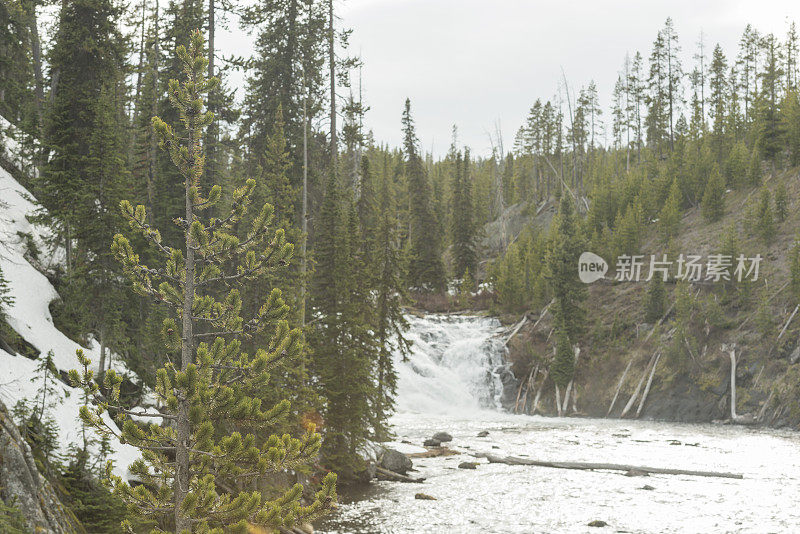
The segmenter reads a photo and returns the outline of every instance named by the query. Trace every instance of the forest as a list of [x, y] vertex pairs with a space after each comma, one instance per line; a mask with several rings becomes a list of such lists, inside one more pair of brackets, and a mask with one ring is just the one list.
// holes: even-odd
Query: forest
[[[316, 520], [336, 506], [336, 487], [372, 479], [364, 447], [393, 440], [399, 362], [410, 354], [409, 313], [480, 311], [510, 321], [549, 314], [545, 336], [526, 329], [509, 347], [519, 385], [514, 411], [537, 412], [531, 389], [546, 389], [555, 402], [538, 410], [566, 416], [571, 392], [608, 403], [611, 394], [592, 392], [593, 372], [617, 379], [621, 367], [606, 356], [638, 342], [638, 324], [655, 325], [668, 370], [667, 383], [710, 381], [712, 363], [703, 359], [710, 340], [733, 341], [764, 357], [776, 387], [743, 400], [742, 410], [775, 412], [771, 420], [798, 422], [795, 314], [800, 303], [800, 252], [797, 169], [800, 164], [800, 38], [792, 21], [783, 35], [765, 34], [748, 24], [735, 51], [700, 40], [688, 65], [673, 20], [666, 19], [649, 49], [622, 57], [613, 95], [600, 95], [594, 81], [553, 80], [554, 95], [535, 98], [510, 147], [497, 138], [491, 153], [479, 154], [464, 146], [454, 125], [450, 148], [441, 158], [422, 149], [411, 99], [396, 103], [402, 146], [388, 146], [368, 129], [369, 105], [359, 93], [359, 64], [332, 0], [70, 0], [1, 0], [0, 5], [0, 166], [27, 191], [36, 209], [28, 221], [48, 230], [42, 242], [22, 232], [2, 238], [22, 242], [25, 259], [45, 276], [60, 297], [48, 303], [53, 325], [79, 347], [97, 346], [92, 358], [79, 350], [68, 369], [30, 343], [11, 319], [18, 303], [0, 269], [0, 349], [35, 361], [36, 395], [10, 407], [40, 472], [53, 486], [78, 532], [119, 532], [120, 522], [131, 532], [285, 532]], [[708, 253], [765, 255], [771, 282], [733, 283], [733, 264], [720, 285], [652, 277], [630, 301], [625, 284], [584, 285], [577, 277], [580, 253], [591, 250], [614, 266], [619, 258], [651, 253], [674, 258], [698, 241]], [[60, 452], [51, 392], [66, 384], [80, 393], [81, 441]], [[251, 56], [225, 57], [215, 46], [215, 32], [232, 15], [256, 38]], [[111, 440], [135, 447], [142, 455], [122, 478], [106, 463]], [[0, 507], [0, 531], [32, 531], [13, 502]], [[592, 316], [599, 300], [615, 301], [602, 321]], [[228, 80], [233, 72], [244, 72], [246, 84], [236, 92]], [[733, 337], [747, 316], [749, 338]], [[516, 229], [506, 225], [511, 213], [524, 222]], [[624, 372], [616, 392], [630, 393]]]

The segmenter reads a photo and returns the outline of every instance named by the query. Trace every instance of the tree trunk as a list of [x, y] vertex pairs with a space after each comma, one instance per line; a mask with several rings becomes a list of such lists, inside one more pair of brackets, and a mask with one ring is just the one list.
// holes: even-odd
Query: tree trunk
[[30, 7], [31, 11], [29, 15], [30, 44], [32, 59], [33, 59], [35, 91], [35, 104], [38, 122], [38, 127], [40, 130], [40, 139], [41, 137], [41, 129], [43, 126], [43, 116], [44, 86], [40, 39], [38, 29], [38, 21], [36, 11], [36, 3], [32, 2]]
[[557, 412], [558, 417], [562, 417], [562, 407], [560, 393], [560, 389], [558, 385], [559, 384], [555, 384], [555, 401]]
[[675, 468], [665, 468], [620, 464], [585, 462], [575, 462], [543, 461], [509, 456], [502, 457], [486, 453], [480, 456], [486, 457], [489, 463], [500, 463], [508, 465], [522, 465], [581, 470], [596, 470], [629, 471], [651, 474], [680, 475], [742, 479], [743, 475], [736, 473], [688, 470]]
[[338, 147], [336, 120], [337, 119], [336, 104], [336, 76], [335, 53], [334, 13], [333, 0], [329, 0], [328, 6], [329, 10], [328, 47], [329, 60], [330, 92], [330, 139], [331, 161], [331, 171], [335, 176], [337, 171]]
[[[193, 221], [193, 203], [191, 193], [193, 185], [191, 176], [196, 176], [195, 169], [201, 156], [199, 142], [194, 125], [188, 127], [190, 158], [193, 168], [185, 180], [185, 223], [187, 227], [185, 235], [185, 258], [184, 265], [185, 273], [182, 318], [181, 371], [185, 372], [193, 360], [193, 345], [194, 341], [192, 311], [195, 295], [195, 272], [194, 241], [188, 229]], [[191, 427], [189, 419], [189, 400], [179, 399], [176, 423], [177, 437], [175, 463], [174, 500], [175, 528], [177, 533], [191, 530], [191, 520], [181, 513], [182, 504], [188, 494], [190, 477], [189, 467], [189, 442], [191, 434]]]
[[610, 414], [615, 404], [622, 386], [625, 378], [632, 364], [632, 360], [629, 360], [627, 365], [618, 383], [614, 396], [607, 412], [606, 418]]
[[[147, 213], [149, 224], [154, 225], [155, 221], [154, 205], [155, 201], [155, 176], [157, 161], [157, 152], [158, 148], [155, 134], [151, 132], [150, 136], [151, 140], [149, 150], [147, 178]], [[159, 68], [160, 50], [159, 41], [160, 37], [159, 33], [159, 0], [156, 0], [155, 4], [154, 25], [154, 58], [152, 62], [153, 90], [152, 116], [158, 116], [159, 102]]]
[[99, 334], [100, 340], [100, 357], [98, 366], [98, 370], [97, 381], [102, 388], [104, 380], [106, 365], [106, 344], [105, 325], [101, 325]]
[[542, 381], [541, 380], [541, 385], [537, 390], [536, 394], [534, 397], [533, 403], [530, 411], [530, 415], [535, 415], [538, 406], [542, 391], [544, 390], [544, 386], [546, 381], [549, 374], [549, 369], [545, 369]]
[[638, 418], [643, 408], [645, 402], [650, 390], [656, 368], [660, 358], [661, 354], [660, 352], [655, 360], [652, 368], [644, 391], [639, 405], [637, 409], [636, 416]]
[[730, 361], [731, 361], [730, 372], [730, 386], [731, 390], [730, 399], [730, 414], [732, 422], [737, 420], [736, 407], [736, 359], [735, 348], [731, 347], [729, 351]]
[[[216, 168], [216, 158], [218, 125], [217, 108], [217, 90], [212, 90], [208, 96], [209, 110], [215, 113], [214, 119], [208, 127], [205, 142], [206, 163], [204, 169], [205, 183], [209, 188], [214, 182], [214, 175]], [[208, 79], [212, 78], [216, 75], [215, 64], [215, 0], [208, 0]]]

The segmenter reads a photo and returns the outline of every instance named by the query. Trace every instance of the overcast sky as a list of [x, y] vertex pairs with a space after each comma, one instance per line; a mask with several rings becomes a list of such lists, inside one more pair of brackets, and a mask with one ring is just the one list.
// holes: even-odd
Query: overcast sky
[[460, 141], [483, 155], [490, 151], [489, 135], [499, 120], [506, 148], [511, 147], [515, 133], [536, 98], [549, 99], [557, 92], [563, 66], [572, 92], [594, 79], [597, 83], [603, 108], [609, 109], [613, 86], [626, 54], [639, 50], [647, 58], [654, 38], [668, 16], [672, 17], [680, 39], [685, 71], [691, 70], [692, 56], [702, 29], [709, 53], [718, 41], [729, 56], [734, 55], [736, 44], [746, 24], [751, 22], [761, 32], [774, 32], [783, 39], [790, 20], [800, 20], [800, 2], [793, 0], [567, 0], [556, 1], [504, 0], [336, 0], [342, 26], [353, 28], [350, 53], [363, 56], [363, 90], [369, 110], [365, 122], [379, 140], [395, 145], [401, 143], [400, 119], [405, 98], [410, 97], [422, 147], [439, 155], [448, 150], [452, 125], [458, 125]]

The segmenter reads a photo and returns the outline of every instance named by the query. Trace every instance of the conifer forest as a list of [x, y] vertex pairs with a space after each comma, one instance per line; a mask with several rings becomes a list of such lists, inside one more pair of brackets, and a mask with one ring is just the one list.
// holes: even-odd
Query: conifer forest
[[249, 534], [484, 532], [794, 532], [800, 523], [800, 188], [800, 12], [792, 2], [691, 3], [575, 2], [574, 8], [539, 3], [415, 0], [0, 0], [0, 534], [224, 533]]

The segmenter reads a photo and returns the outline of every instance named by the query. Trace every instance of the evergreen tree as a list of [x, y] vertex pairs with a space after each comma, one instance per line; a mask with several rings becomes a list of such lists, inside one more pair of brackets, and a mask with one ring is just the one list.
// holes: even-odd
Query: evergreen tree
[[800, 304], [800, 240], [796, 239], [790, 251], [789, 258], [789, 264], [790, 280], [789, 293], [792, 301], [795, 305]]
[[583, 321], [585, 314], [582, 304], [585, 297], [585, 288], [577, 275], [578, 259], [584, 248], [583, 242], [571, 202], [566, 195], [563, 194], [557, 218], [554, 225], [552, 241], [547, 257], [548, 276], [554, 300], [554, 315], [556, 323], [566, 336], [569, 346], [576, 342], [578, 336], [584, 327]]
[[761, 157], [758, 147], [754, 147], [751, 154], [747, 174], [750, 185], [757, 186], [761, 184], [763, 170], [762, 172]]
[[0, 268], [0, 323], [5, 323], [7, 308], [14, 303], [14, 298], [8, 294], [10, 293], [10, 288], [1, 267]]
[[770, 34], [763, 39], [762, 44], [765, 60], [764, 69], [759, 75], [762, 84], [758, 102], [758, 141], [761, 153], [765, 159], [774, 163], [782, 148], [782, 123], [779, 111], [780, 96], [783, 72], [781, 65], [781, 51], [777, 40], [774, 35]]
[[732, 147], [725, 164], [725, 170], [726, 180], [728, 185], [735, 188], [742, 187], [747, 184], [748, 162], [749, 156], [745, 145], [742, 141], [738, 141]]
[[706, 185], [702, 200], [701, 209], [706, 220], [710, 222], [718, 221], [724, 215], [725, 207], [725, 183], [716, 165], [715, 165]]
[[473, 209], [469, 151], [465, 150], [463, 161], [460, 152], [456, 156], [453, 186], [453, 212], [452, 221], [453, 244], [455, 264], [455, 277], [461, 279], [466, 271], [475, 272], [477, 264], [475, 245], [475, 235], [473, 219]]
[[645, 321], [648, 323], [654, 323], [661, 319], [665, 312], [666, 304], [666, 291], [664, 287], [664, 282], [661, 275], [655, 275], [650, 281], [645, 299]]
[[565, 388], [573, 378], [575, 370], [575, 360], [574, 353], [567, 330], [566, 326], [562, 321], [557, 323], [556, 328], [556, 348], [555, 355], [550, 368], [550, 374], [554, 383], [561, 388]]
[[784, 183], [780, 182], [776, 187], [774, 200], [775, 204], [775, 215], [778, 222], [782, 222], [786, 220], [789, 210], [789, 201], [787, 191]]
[[355, 476], [365, 468], [357, 454], [359, 448], [369, 436], [370, 425], [374, 420], [369, 405], [375, 394], [372, 371], [376, 352], [375, 338], [371, 336], [373, 309], [370, 303], [368, 275], [363, 259], [363, 251], [356, 207], [342, 193], [334, 175], [331, 173], [318, 219], [315, 255], [317, 266], [314, 277], [313, 312], [318, 318], [315, 329], [311, 334], [316, 372], [320, 378], [321, 392], [326, 401], [324, 416], [326, 429], [322, 452], [326, 465], [335, 468], [348, 479]]
[[433, 211], [431, 186], [424, 163], [420, 154], [412, 116], [410, 100], [406, 99], [402, 121], [404, 138], [405, 173], [408, 186], [409, 199], [409, 233], [410, 251], [409, 282], [412, 287], [432, 291], [441, 291], [445, 289], [445, 276], [441, 253], [441, 242], [440, 233], [436, 231], [437, 223]]
[[[377, 385], [373, 410], [375, 438], [379, 440], [388, 439], [389, 431], [387, 420], [393, 409], [397, 383], [397, 374], [394, 367], [393, 354], [398, 352], [404, 360], [410, 351], [410, 341], [404, 336], [409, 325], [403, 313], [402, 303], [405, 296], [405, 262], [399, 244], [393, 191], [390, 176], [385, 171], [381, 177], [378, 201], [373, 208], [375, 212], [372, 219], [376, 221], [374, 242], [375, 248], [372, 264], [374, 272], [376, 308], [374, 330], [378, 346], [377, 369], [376, 381]], [[371, 173], [365, 172], [362, 177], [367, 178]]]
[[682, 212], [681, 207], [682, 201], [682, 197], [677, 180], [673, 180], [665, 203], [659, 214], [659, 225], [662, 239], [664, 243], [669, 242], [673, 237], [677, 236], [679, 230]]
[[122, 10], [110, 0], [78, 0], [62, 4], [55, 42], [50, 54], [51, 70], [58, 73], [58, 83], [51, 91], [51, 99], [44, 144], [51, 153], [35, 189], [38, 198], [60, 232], [66, 254], [66, 276], [61, 289], [81, 311], [83, 331], [94, 331], [101, 344], [101, 372], [105, 365], [106, 349], [117, 328], [123, 293], [116, 267], [107, 246], [122, 221], [115, 207], [127, 192], [130, 185], [126, 160], [126, 121], [122, 118], [125, 51], [125, 43], [116, 26]]
[[776, 232], [774, 217], [771, 200], [771, 196], [769, 191], [766, 187], [762, 187], [756, 209], [756, 222], [755, 229], [762, 239], [768, 244], [772, 242]]
[[797, 89], [787, 91], [781, 106], [782, 120], [782, 128], [785, 133], [786, 142], [789, 155], [789, 161], [790, 165], [796, 165], [800, 164], [800, 95]]
[[[274, 501], [265, 500], [260, 491], [218, 492], [219, 485], [235, 489], [264, 474], [301, 465], [311, 460], [319, 449], [320, 437], [311, 430], [301, 439], [272, 435], [261, 444], [249, 430], [267, 428], [289, 411], [287, 400], [266, 409], [254, 395], [268, 383], [270, 369], [281, 359], [296, 357], [302, 349], [302, 332], [290, 329], [285, 319], [289, 311], [276, 288], [254, 317], [246, 321], [240, 316], [241, 298], [237, 285], [285, 262], [293, 252], [281, 229], [271, 233], [267, 227], [274, 208], [264, 204], [246, 239], [240, 240], [231, 232], [246, 211], [256, 182], [252, 180], [232, 194], [232, 210], [227, 216], [203, 221], [199, 213], [219, 202], [222, 192], [217, 184], [203, 198], [198, 183], [203, 173], [202, 133], [214, 117], [203, 111], [203, 97], [218, 81], [204, 78], [208, 60], [204, 55], [202, 34], [198, 31], [192, 34], [189, 51], [181, 45], [176, 51], [185, 72], [185, 82], [170, 81], [170, 97], [186, 129], [187, 139], [178, 138], [174, 129], [158, 118], [153, 119], [154, 127], [184, 179], [185, 213], [180, 226], [184, 233], [184, 250], [164, 245], [159, 232], [146, 223], [146, 208], [121, 201], [121, 208], [133, 229], [156, 248], [165, 263], [162, 268], [152, 269], [142, 264], [127, 238], [117, 233], [112, 248], [139, 293], [161, 300], [173, 313], [163, 324], [163, 333], [168, 345], [180, 351], [180, 361], [160, 368], [155, 391], [163, 410], [157, 417], [171, 422], [170, 426], [142, 428], [127, 417], [132, 413], [119, 404], [121, 377], [109, 370], [104, 379], [110, 394], [107, 400], [81, 410], [82, 421], [106, 435], [112, 432], [101, 416], [112, 408], [123, 425], [121, 439], [142, 450], [143, 457], [129, 467], [143, 483], [134, 487], [108, 472], [115, 494], [127, 503], [131, 512], [158, 521], [161, 531], [206, 532], [213, 528], [245, 533], [249, 524], [272, 528], [286, 527], [323, 513], [333, 499], [335, 476], [327, 476], [320, 491], [310, 506], [300, 506], [302, 486], [296, 485]], [[93, 396], [98, 392], [88, 358], [78, 351], [82, 372], [70, 371], [70, 378]], [[268, 346], [251, 355], [240, 352], [241, 339], [266, 330], [273, 332]], [[222, 283], [232, 288], [220, 299], [212, 295], [212, 286]], [[219, 433], [229, 425], [241, 430], [225, 435]]]

